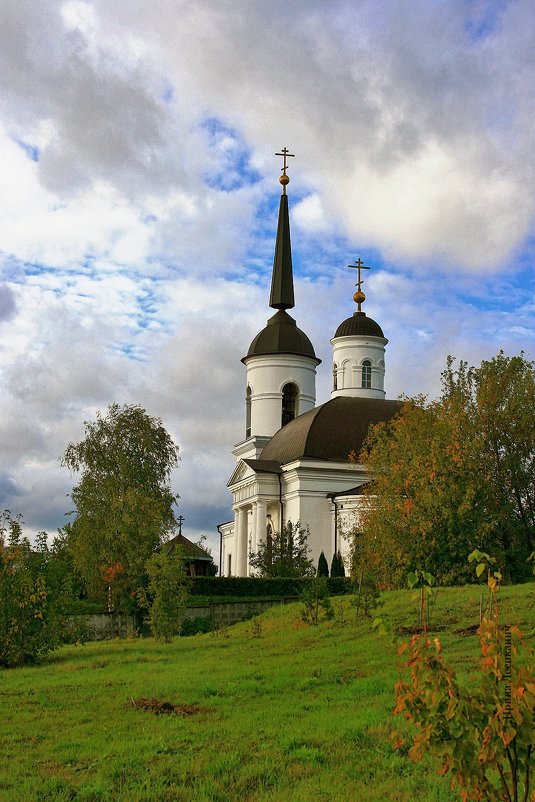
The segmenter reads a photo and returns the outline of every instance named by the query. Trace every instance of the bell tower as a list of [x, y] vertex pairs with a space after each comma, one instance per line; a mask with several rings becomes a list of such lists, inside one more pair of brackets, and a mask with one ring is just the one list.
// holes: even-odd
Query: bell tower
[[385, 372], [385, 347], [388, 342], [380, 326], [362, 311], [362, 305], [367, 298], [362, 289], [363, 281], [361, 271], [371, 269], [358, 258], [355, 265], [347, 266], [358, 270], [357, 289], [353, 296], [357, 309], [352, 316], [341, 323], [331, 341], [333, 349], [332, 398], [343, 396], [381, 399], [385, 398], [384, 382]]
[[266, 325], [253, 340], [246, 355], [242, 360], [246, 367], [245, 416], [245, 440], [238, 444], [233, 452], [237, 458], [257, 458], [265, 444], [283, 426], [297, 416], [314, 407], [316, 370], [321, 361], [316, 357], [313, 346], [306, 334], [297, 327], [296, 320], [286, 311], [295, 305], [287, 186], [289, 182], [287, 158], [294, 156], [284, 147], [277, 155], [283, 157], [282, 174], [279, 179], [282, 186], [279, 209], [269, 305], [276, 311], [268, 320]]

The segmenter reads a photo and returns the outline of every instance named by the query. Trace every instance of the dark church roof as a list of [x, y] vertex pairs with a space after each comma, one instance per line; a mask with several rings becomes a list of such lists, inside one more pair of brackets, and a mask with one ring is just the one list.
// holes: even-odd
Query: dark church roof
[[205, 560], [213, 562], [213, 557], [204, 549], [191, 541], [181, 534], [179, 534], [163, 544], [163, 548], [168, 555], [170, 553], [177, 547], [181, 548], [185, 559], [198, 560]]
[[318, 364], [322, 361], [316, 358], [313, 346], [306, 334], [296, 326], [296, 321], [285, 310], [281, 309], [268, 320], [265, 328], [255, 337], [250, 346], [246, 357], [242, 358], [242, 363], [250, 356], [281, 353], [303, 355], [315, 358]]
[[292, 261], [289, 217], [288, 196], [283, 192], [280, 199], [278, 223], [275, 248], [270, 297], [270, 307], [278, 309], [285, 309], [294, 307], [294, 295]]
[[335, 397], [329, 401], [299, 416], [278, 431], [264, 448], [260, 455], [260, 460], [275, 461], [282, 465], [301, 458], [308, 458], [329, 461], [346, 462], [350, 452], [360, 450], [364, 442], [370, 425], [391, 419], [401, 408], [403, 402], [397, 401], [356, 397]]
[[378, 337], [385, 337], [381, 328], [373, 319], [367, 317], [366, 312], [358, 311], [342, 322], [337, 329], [334, 338], [338, 337], [347, 336], [360, 335]]
[[245, 363], [248, 357], [260, 355], [283, 354], [301, 355], [313, 358], [318, 365], [322, 361], [317, 359], [312, 344], [306, 334], [297, 327], [295, 319], [290, 316], [286, 310], [295, 307], [288, 199], [285, 188], [290, 179], [286, 174], [286, 160], [283, 174], [279, 179], [284, 188], [280, 200], [270, 297], [269, 305], [278, 311], [267, 322], [266, 327], [259, 332], [250, 345], [247, 355], [241, 361]]

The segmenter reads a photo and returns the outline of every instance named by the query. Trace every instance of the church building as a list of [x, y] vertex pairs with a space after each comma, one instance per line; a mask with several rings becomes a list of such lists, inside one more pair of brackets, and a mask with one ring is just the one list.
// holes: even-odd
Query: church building
[[309, 529], [310, 555], [316, 566], [322, 550], [329, 563], [336, 550], [347, 555], [348, 545], [342, 536], [345, 526], [353, 524], [362, 497], [362, 487], [370, 481], [364, 467], [349, 462], [348, 455], [361, 449], [370, 425], [390, 419], [400, 408], [400, 401], [385, 400], [385, 347], [388, 342], [380, 326], [361, 309], [365, 296], [361, 289], [361, 260], [357, 261], [358, 277], [357, 291], [353, 297], [358, 309], [339, 325], [332, 339], [332, 386], [331, 399], [316, 407], [316, 368], [320, 364], [310, 340], [287, 310], [294, 308], [294, 293], [287, 186], [289, 182], [285, 147], [283, 169], [279, 180], [282, 185], [269, 304], [275, 312], [254, 339], [242, 360], [246, 370], [244, 438], [232, 449], [238, 463], [228, 483], [232, 498], [233, 520], [218, 527], [222, 536], [222, 575], [248, 576], [252, 574], [248, 555], [256, 552], [259, 544], [290, 522]]

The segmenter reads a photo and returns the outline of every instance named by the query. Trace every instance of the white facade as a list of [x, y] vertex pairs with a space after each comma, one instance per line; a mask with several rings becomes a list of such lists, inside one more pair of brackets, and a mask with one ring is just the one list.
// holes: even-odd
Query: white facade
[[[250, 576], [251, 572], [247, 555], [256, 551], [260, 542], [265, 541], [269, 526], [274, 533], [281, 530], [281, 512], [284, 523], [298, 523], [309, 528], [310, 556], [316, 566], [322, 550], [329, 561], [338, 549], [347, 560], [349, 547], [343, 533], [355, 525], [362, 496], [352, 493], [346, 496], [342, 494], [366, 483], [368, 478], [362, 467], [345, 463], [320, 463], [314, 460], [302, 459], [282, 466], [279, 473], [267, 473], [261, 464], [253, 467], [241, 459], [229, 483], [233, 498], [234, 520], [221, 526], [223, 537], [223, 552], [222, 557], [223, 575]], [[329, 497], [334, 493], [343, 495], [339, 498]]]

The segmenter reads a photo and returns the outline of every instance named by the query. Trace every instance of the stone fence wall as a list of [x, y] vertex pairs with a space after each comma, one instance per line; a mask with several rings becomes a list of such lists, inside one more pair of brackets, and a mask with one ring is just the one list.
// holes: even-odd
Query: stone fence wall
[[[214, 602], [207, 605], [189, 606], [186, 610], [186, 619], [191, 621], [210, 618], [214, 629], [225, 626], [229, 626], [260, 614], [274, 606], [295, 601], [295, 597], [273, 600], [268, 600], [225, 602]], [[102, 640], [129, 637], [135, 633], [137, 626], [134, 615], [102, 613], [82, 616], [89, 630], [91, 640]]]
[[104, 614], [94, 614], [79, 616], [86, 624], [90, 634], [90, 640], [106, 640], [116, 638], [125, 638], [133, 635], [136, 629], [136, 623], [134, 615], [102, 613]]
[[283, 598], [285, 599], [268, 600], [225, 602], [213, 602], [208, 605], [187, 607], [186, 618], [190, 620], [210, 617], [214, 628], [231, 625], [255, 616], [264, 612], [274, 606], [295, 601], [295, 598]]

